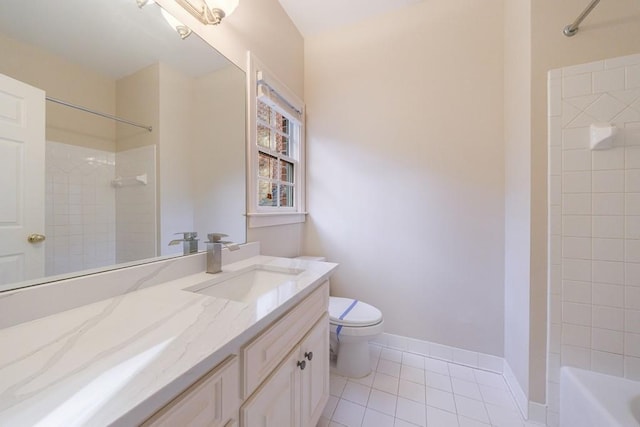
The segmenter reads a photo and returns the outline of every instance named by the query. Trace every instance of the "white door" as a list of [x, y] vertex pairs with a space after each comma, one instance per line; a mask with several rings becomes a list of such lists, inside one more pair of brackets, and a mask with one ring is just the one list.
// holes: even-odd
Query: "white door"
[[28, 243], [28, 236], [32, 234], [44, 234], [44, 192], [45, 180], [44, 176], [45, 154], [45, 92], [0, 73], [0, 291], [3, 285], [44, 276], [44, 243]]

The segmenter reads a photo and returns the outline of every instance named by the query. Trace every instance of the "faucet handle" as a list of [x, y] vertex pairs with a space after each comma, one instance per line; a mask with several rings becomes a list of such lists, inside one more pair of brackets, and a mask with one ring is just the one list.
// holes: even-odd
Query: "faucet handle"
[[183, 235], [183, 240], [186, 241], [191, 241], [196, 239], [197, 237], [197, 232], [178, 232], [173, 234], [178, 235]]
[[209, 240], [208, 243], [222, 242], [221, 241], [221, 239], [225, 237], [228, 237], [228, 235], [223, 233], [208, 233], [207, 236]]

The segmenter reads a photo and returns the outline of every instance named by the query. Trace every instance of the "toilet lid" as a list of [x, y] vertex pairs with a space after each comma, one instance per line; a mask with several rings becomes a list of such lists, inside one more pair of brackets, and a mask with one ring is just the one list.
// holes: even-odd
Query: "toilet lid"
[[380, 310], [372, 306], [361, 301], [348, 298], [334, 297], [330, 297], [329, 308], [330, 323], [347, 326], [365, 326], [374, 325], [382, 321], [382, 314]]

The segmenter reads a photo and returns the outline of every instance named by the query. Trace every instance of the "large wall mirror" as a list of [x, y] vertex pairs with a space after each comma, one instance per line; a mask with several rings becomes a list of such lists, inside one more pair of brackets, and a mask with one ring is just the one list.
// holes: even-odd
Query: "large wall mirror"
[[[151, 0], [140, 8], [135, 0], [30, 0], [1, 0], [0, 5], [0, 123], [0, 221], [0, 291], [26, 286], [169, 256], [183, 255], [183, 245], [168, 245], [181, 232], [196, 231], [203, 240], [208, 232], [225, 232], [233, 242], [246, 242], [245, 199], [246, 74], [193, 33], [182, 39], [162, 9]], [[42, 146], [33, 159], [13, 133], [11, 121], [17, 117], [30, 119], [38, 108], [44, 109]], [[25, 84], [45, 91], [41, 106], [21, 105], [13, 90], [20, 92]]]

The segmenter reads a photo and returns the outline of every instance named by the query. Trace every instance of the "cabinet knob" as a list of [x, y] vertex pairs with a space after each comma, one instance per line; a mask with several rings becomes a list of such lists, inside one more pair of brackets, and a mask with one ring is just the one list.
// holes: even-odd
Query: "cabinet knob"
[[310, 361], [312, 360], [313, 356], [313, 352], [305, 352], [304, 356]]
[[303, 360], [297, 362], [297, 366], [300, 367], [301, 370], [304, 370], [306, 366], [306, 362]]

